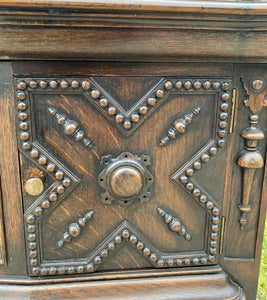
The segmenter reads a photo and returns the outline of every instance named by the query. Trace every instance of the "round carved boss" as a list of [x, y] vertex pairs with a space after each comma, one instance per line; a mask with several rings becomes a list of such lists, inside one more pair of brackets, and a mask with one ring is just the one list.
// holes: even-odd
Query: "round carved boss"
[[114, 158], [110, 155], [101, 158], [101, 164], [103, 169], [97, 178], [100, 186], [106, 191], [100, 195], [103, 203], [110, 204], [115, 201], [122, 205], [128, 205], [137, 199], [141, 201], [149, 201], [151, 194], [147, 189], [153, 184], [153, 177], [147, 168], [150, 164], [150, 157], [146, 155], [136, 156], [128, 152], [124, 152]]

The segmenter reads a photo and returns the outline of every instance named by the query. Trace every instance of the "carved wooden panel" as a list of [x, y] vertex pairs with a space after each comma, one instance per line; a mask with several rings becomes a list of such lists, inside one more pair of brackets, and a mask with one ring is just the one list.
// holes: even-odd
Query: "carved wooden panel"
[[[224, 150], [227, 143], [229, 108], [231, 104], [232, 88], [232, 79], [219, 77], [215, 78], [106, 77], [74, 78], [16, 78], [17, 124], [23, 191], [27, 256], [29, 274], [35, 276], [90, 273], [97, 271], [120, 269], [162, 268], [217, 264], [221, 233], [223, 182], [214, 190], [217, 176], [225, 174]], [[209, 171], [209, 166], [215, 161], [219, 172]], [[210, 182], [206, 175], [211, 172], [214, 179]]]

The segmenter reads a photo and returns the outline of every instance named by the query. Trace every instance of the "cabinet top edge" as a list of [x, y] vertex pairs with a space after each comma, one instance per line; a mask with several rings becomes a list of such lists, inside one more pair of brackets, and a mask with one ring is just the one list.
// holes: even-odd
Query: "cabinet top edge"
[[0, 10], [11, 9], [15, 9], [19, 14], [19, 10], [25, 10], [30, 9], [39, 10], [48, 9], [52, 10], [55, 9], [68, 10], [75, 9], [77, 12], [86, 10], [95, 11], [112, 11], [129, 12], [127, 11], [145, 13], [178, 13], [209, 14], [220, 15], [224, 14], [231, 15], [267, 15], [267, 2], [253, 2], [249, 1], [243, 2], [235, 1], [202, 1], [188, 0], [184, 1], [164, 0], [83, 0], [75, 1], [73, 0], [0, 0]]

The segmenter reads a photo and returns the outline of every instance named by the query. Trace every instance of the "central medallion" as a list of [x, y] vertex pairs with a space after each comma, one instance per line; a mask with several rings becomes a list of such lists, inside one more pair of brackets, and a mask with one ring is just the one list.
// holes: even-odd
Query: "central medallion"
[[110, 155], [101, 158], [101, 164], [103, 168], [97, 179], [100, 185], [106, 191], [100, 195], [103, 203], [110, 204], [114, 201], [122, 205], [128, 205], [138, 199], [140, 202], [149, 201], [151, 194], [147, 189], [153, 184], [153, 177], [147, 168], [150, 164], [150, 157], [146, 155], [142, 155], [139, 157], [128, 152], [124, 152], [114, 158]]

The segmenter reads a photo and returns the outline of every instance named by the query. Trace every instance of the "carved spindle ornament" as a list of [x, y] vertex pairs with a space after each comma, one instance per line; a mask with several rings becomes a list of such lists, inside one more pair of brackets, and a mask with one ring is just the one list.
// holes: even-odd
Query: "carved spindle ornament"
[[72, 136], [77, 142], [80, 141], [87, 147], [92, 147], [92, 141], [85, 134], [83, 130], [81, 130], [79, 124], [75, 121], [68, 118], [64, 115], [58, 113], [57, 109], [53, 107], [49, 107], [48, 110], [49, 114], [54, 117], [57, 121], [57, 124], [62, 126], [63, 127], [63, 131], [66, 136]]
[[78, 237], [81, 233], [82, 228], [84, 228], [88, 220], [91, 219], [94, 213], [93, 209], [92, 211], [89, 211], [84, 215], [85, 216], [78, 219], [77, 223], [73, 223], [69, 225], [68, 230], [63, 235], [63, 239], [58, 241], [57, 245], [59, 249], [60, 248], [63, 247], [66, 242], [70, 242], [72, 239], [73, 238]]
[[176, 139], [179, 134], [183, 135], [186, 131], [189, 124], [190, 125], [191, 124], [194, 117], [198, 115], [201, 109], [200, 107], [194, 107], [190, 114], [185, 114], [182, 118], [175, 120], [172, 127], [168, 130], [167, 135], [161, 139], [160, 146], [163, 147], [167, 145], [172, 139]]
[[171, 231], [176, 233], [180, 236], [183, 236], [185, 240], [191, 240], [191, 236], [190, 233], [188, 233], [185, 227], [182, 223], [181, 221], [164, 211], [162, 208], [158, 207], [157, 210], [158, 215], [162, 217], [164, 221], [168, 226], [168, 227]]
[[264, 139], [264, 133], [256, 127], [258, 123], [258, 117], [257, 113], [265, 106], [267, 106], [267, 102], [265, 98], [266, 92], [265, 90], [266, 82], [264, 78], [260, 76], [257, 76], [252, 79], [248, 78], [243, 80], [244, 87], [249, 97], [248, 99], [244, 100], [244, 104], [248, 107], [253, 114], [250, 116], [249, 120], [250, 126], [241, 132], [241, 136], [245, 141], [245, 149], [239, 154], [238, 158], [237, 163], [242, 169], [242, 196], [240, 205], [238, 207], [241, 212], [241, 215], [239, 219], [240, 229], [243, 230], [244, 226], [247, 222], [247, 213], [251, 210], [250, 201], [251, 192], [253, 184], [256, 171], [264, 166], [264, 162], [263, 158], [261, 154], [257, 149], [260, 140]]
[[256, 170], [263, 167], [264, 163], [263, 157], [257, 149], [258, 144], [260, 140], [264, 138], [263, 132], [256, 127], [258, 120], [258, 115], [252, 115], [249, 122], [251, 126], [243, 131], [242, 131], [241, 135], [245, 141], [245, 149], [240, 154], [238, 158], [237, 163], [242, 169], [243, 175], [242, 200], [239, 206], [239, 210], [241, 211], [241, 215], [239, 219], [240, 229], [243, 230], [244, 226], [247, 222], [246, 214], [251, 210], [250, 203], [250, 196]]

